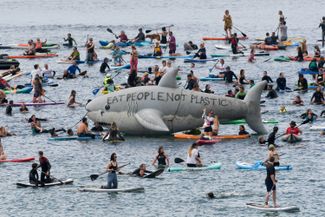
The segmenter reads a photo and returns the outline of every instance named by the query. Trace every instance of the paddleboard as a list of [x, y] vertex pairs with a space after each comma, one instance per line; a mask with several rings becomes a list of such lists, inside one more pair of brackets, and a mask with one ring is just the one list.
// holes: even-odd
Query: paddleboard
[[216, 61], [219, 59], [217, 58], [213, 58], [209, 59], [184, 59], [184, 63], [204, 63], [212, 61]]
[[20, 158], [14, 159], [0, 160], [0, 163], [5, 163], [10, 162], [14, 163], [29, 162], [35, 160], [35, 158], [33, 157], [30, 157], [26, 158]]
[[[236, 165], [237, 169], [248, 170], [266, 170], [266, 167], [264, 166], [262, 161], [256, 161], [254, 165], [254, 163], [250, 163], [238, 161], [237, 160]], [[276, 166], [275, 169], [276, 171], [283, 170], [292, 170], [292, 166], [290, 165], [279, 165], [281, 166]]]
[[35, 184], [25, 183], [16, 183], [17, 187], [49, 187], [60, 185], [71, 184], [73, 183], [73, 179], [65, 179], [67, 180], [63, 180], [60, 182], [61, 181], [56, 181], [49, 183], [44, 183], [44, 186], [39, 185], [37, 186]]
[[21, 89], [14, 89], [8, 90], [4, 90], [5, 94], [27, 94], [31, 92], [33, 88], [31, 87], [25, 87]]
[[60, 136], [56, 137], [52, 137], [47, 139], [50, 141], [69, 141], [73, 140], [84, 141], [92, 140], [94, 139], [90, 137], [86, 137], [70, 136]]
[[55, 53], [37, 53], [34, 55], [22, 55], [12, 56], [8, 56], [9, 59], [24, 59], [39, 58], [45, 58], [56, 57], [59, 55]]
[[[229, 125], [234, 124], [232, 125], [246, 124], [246, 120], [244, 119], [236, 119], [238, 120], [222, 121], [221, 120], [220, 124]], [[271, 119], [267, 120], [263, 120], [261, 121], [265, 124], [277, 124], [278, 122], [279, 121], [274, 119]]]
[[246, 206], [249, 208], [251, 208], [263, 211], [270, 212], [278, 212], [282, 211], [287, 212], [298, 212], [300, 211], [298, 207], [296, 206], [289, 206], [279, 207], [273, 208], [275, 207], [271, 207], [265, 208], [263, 204], [251, 203], [246, 203]]
[[200, 77], [200, 81], [216, 81], [214, 82], [219, 81], [224, 81], [224, 78], [214, 77], [209, 77], [211, 76], [207, 77]]
[[113, 189], [97, 188], [79, 188], [78, 191], [83, 192], [93, 192], [104, 193], [108, 193], [125, 192], [144, 192], [144, 188], [142, 187], [138, 187], [134, 188], [127, 188]]
[[[204, 36], [206, 37], [202, 37], [202, 40], [225, 40], [223, 41], [228, 40], [231, 38], [226, 37], [222, 36], [224, 37], [210, 37]], [[236, 37], [241, 40], [245, 40], [249, 38], [248, 37], [240, 36]]]
[[[40, 106], [55, 105], [61, 105], [66, 103], [62, 102], [52, 102], [36, 103], [32, 103], [16, 102], [18, 103], [14, 103], [10, 106], [15, 107], [19, 107], [23, 105], [24, 104], [26, 106]], [[7, 106], [10, 104], [6, 103], [2, 103], [4, 104], [0, 104], [0, 106]]]
[[180, 166], [170, 167], [166, 170], [169, 172], [173, 172], [190, 171], [194, 171], [211, 170], [219, 170], [221, 167], [221, 163], [213, 163], [213, 164], [205, 166], [199, 167], [192, 167]]
[[312, 126], [311, 125], [310, 130], [318, 131], [319, 130], [325, 130], [325, 126]]
[[195, 142], [199, 145], [212, 145], [216, 143], [222, 141], [219, 139], [210, 139], [212, 140], [208, 139], [209, 140], [202, 139], [200, 139]]

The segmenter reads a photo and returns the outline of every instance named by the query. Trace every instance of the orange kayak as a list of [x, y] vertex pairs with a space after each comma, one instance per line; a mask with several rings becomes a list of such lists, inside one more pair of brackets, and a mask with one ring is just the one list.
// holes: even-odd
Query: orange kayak
[[[223, 135], [213, 136], [212, 138], [213, 140], [220, 139], [246, 139], [250, 137], [250, 135], [248, 134], [246, 135]], [[200, 135], [196, 135], [181, 133], [175, 133], [174, 136], [174, 138], [181, 139], [191, 139], [196, 140], [200, 139], [201, 136]]]
[[[318, 61], [321, 59], [317, 57], [318, 58], [316, 58], [312, 56], [304, 56], [304, 61], [312, 61], [314, 58]], [[289, 56], [290, 59], [294, 61], [298, 61], [297, 60], [295, 56]]]
[[24, 59], [39, 58], [45, 58], [56, 57], [59, 55], [55, 53], [39, 53], [35, 55], [24, 55], [12, 56], [8, 56], [8, 58], [13, 59]]
[[[216, 41], [220, 40], [218, 41], [223, 40], [229, 40], [229, 38], [227, 37], [203, 37], [202, 40], [218, 40]], [[249, 38], [248, 37], [241, 36], [237, 37], [237, 38], [241, 40], [245, 40]]]

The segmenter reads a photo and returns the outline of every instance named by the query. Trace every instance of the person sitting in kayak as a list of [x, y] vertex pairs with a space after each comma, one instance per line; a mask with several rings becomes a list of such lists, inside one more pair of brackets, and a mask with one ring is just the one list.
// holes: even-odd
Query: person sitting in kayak
[[110, 160], [106, 167], [106, 171], [108, 172], [107, 179], [107, 186], [104, 188], [111, 189], [117, 189], [118, 187], [118, 183], [117, 176], [116, 172], [119, 172], [117, 160], [117, 156], [116, 153], [112, 153], [110, 159]]
[[311, 103], [314, 104], [321, 105], [319, 104], [324, 104], [324, 94], [320, 86], [319, 85], [316, 89], [316, 90], [313, 94], [311, 98]]
[[288, 135], [293, 135], [297, 136], [302, 134], [302, 132], [297, 126], [296, 128], [296, 123], [295, 121], [291, 121], [290, 123], [290, 127], [288, 127], [285, 134]]
[[280, 161], [279, 155], [275, 148], [275, 145], [271, 144], [268, 147], [268, 160], [271, 159], [272, 156], [274, 158], [274, 162], [273, 165], [279, 167], [277, 166], [281, 166], [280, 165], [279, 159]]
[[79, 52], [77, 47], [74, 47], [72, 52], [68, 58], [68, 60], [75, 61], [80, 61], [80, 52]]
[[32, 168], [30, 172], [29, 173], [29, 183], [31, 184], [35, 184], [37, 186], [42, 184], [42, 183], [39, 179], [39, 175], [37, 169], [38, 169], [38, 165], [37, 163], [33, 163], [32, 166]]
[[200, 45], [200, 49], [196, 52], [193, 58], [199, 57], [197, 58], [201, 59], [207, 59], [206, 50], [204, 43], [201, 43]]
[[44, 64], [44, 69], [42, 71], [42, 79], [43, 77], [45, 81], [46, 80], [49, 78], [54, 78], [54, 77], [56, 73], [54, 70], [50, 69], [48, 64]]
[[0, 138], [0, 160], [6, 160], [7, 159], [7, 155], [6, 154], [4, 151], [3, 144], [2, 146], [1, 140]]
[[46, 49], [41, 48], [43, 47], [43, 44], [46, 44], [47, 40], [46, 40], [43, 42], [41, 42], [40, 38], [37, 38], [35, 44], [35, 52], [44, 53], [48, 52], [48, 50]]
[[77, 133], [78, 137], [92, 137], [90, 138], [95, 139], [95, 135], [90, 132], [88, 128], [88, 122], [86, 117], [83, 117], [82, 120], [77, 129]]
[[160, 146], [158, 150], [158, 154], [157, 155], [152, 163], [152, 165], [156, 166], [155, 165], [157, 161], [158, 162], [157, 167], [160, 168], [165, 168], [169, 167], [169, 159], [164, 150], [163, 146]]
[[3, 78], [0, 74], [0, 90], [11, 90], [11, 87], [8, 82], [4, 79]]
[[140, 28], [137, 30], [139, 31], [137, 36], [131, 41], [134, 42], [141, 42], [145, 41], [145, 33], [144, 35], [143, 30], [144, 29]]
[[272, 45], [272, 38], [271, 38], [269, 33], [267, 31], [266, 36], [264, 41], [265, 45]]
[[228, 67], [227, 65], [226, 70], [224, 73], [224, 79], [226, 83], [233, 83], [233, 79], [234, 77], [237, 81], [238, 79], [238, 78], [234, 72], [232, 71], [231, 70], [229, 66]]
[[269, 84], [271, 85], [267, 85], [268, 92], [266, 96], [266, 98], [273, 99], [278, 97], [278, 96], [277, 92], [273, 89], [273, 85]]
[[314, 113], [313, 113], [311, 109], [306, 109], [308, 110], [304, 113], [300, 115], [300, 119], [301, 118], [305, 120], [301, 123], [303, 124], [308, 123], [312, 123], [317, 119], [318, 115], [317, 115]]
[[71, 48], [71, 46], [72, 48], [74, 43], [76, 47], [77, 45], [77, 43], [74, 38], [73, 39], [71, 33], [68, 33], [67, 36], [67, 38], [63, 38], [64, 41], [66, 42], [67, 40], [68, 43], [64, 43], [63, 46], [66, 46]]
[[129, 40], [125, 32], [125, 31], [122, 30], [120, 33], [120, 35], [118, 37], [120, 41], [121, 42], [125, 43], [129, 41]]
[[35, 55], [36, 54], [35, 47], [35, 43], [34, 45], [33, 40], [29, 40], [28, 43], [28, 47], [26, 51], [25, 50], [24, 55]]
[[80, 71], [79, 72], [80, 75], [81, 71], [76, 61], [75, 60], [71, 66], [69, 66], [65, 71], [64, 69], [64, 73], [63, 78], [71, 79], [76, 78], [77, 74], [76, 76], [76, 71]]
[[276, 203], [276, 185], [277, 181], [275, 178], [275, 174], [274, 161], [275, 161], [274, 157], [270, 157], [267, 162], [265, 162], [267, 174], [267, 176], [265, 180], [265, 183], [267, 191], [265, 198], [265, 207], [268, 208], [269, 206], [269, 202], [270, 192], [272, 191], [273, 206], [276, 207], [278, 207]]
[[83, 103], [76, 102], [76, 91], [74, 90], [72, 90], [69, 97], [67, 106], [71, 108], [76, 108], [74, 107], [79, 106]]
[[237, 94], [236, 93], [235, 98], [239, 99], [244, 100], [245, 96], [246, 96], [246, 92], [245, 91], [244, 86], [240, 85], [242, 86], [239, 86], [239, 90]]
[[43, 183], [50, 183], [52, 181], [50, 177], [50, 173], [51, 165], [49, 161], [44, 155], [43, 151], [39, 151], [39, 163], [40, 163], [37, 168], [41, 167], [41, 177], [40, 181]]
[[318, 72], [318, 70], [317, 59], [315, 58], [313, 58], [311, 62], [309, 64], [308, 68], [309, 70], [314, 72]]
[[238, 135], [249, 135], [249, 134], [246, 130], [244, 125], [240, 125], [239, 127], [239, 131]]
[[103, 85], [104, 89], [102, 90], [108, 93], [116, 91], [115, 90], [115, 86], [114, 81], [111, 76], [111, 74], [107, 73], [104, 78]]
[[102, 64], [101, 63], [100, 70], [98, 70], [102, 73], [106, 73], [111, 70], [109, 64], [108, 66], [109, 59], [106, 57], [105, 57]]
[[223, 17], [224, 25], [224, 30], [226, 34], [226, 37], [229, 38], [231, 37], [232, 23], [232, 18], [229, 12], [229, 10], [225, 10], [225, 13]]
[[199, 151], [198, 149], [198, 145], [197, 143], [193, 143], [190, 147], [188, 151], [186, 162], [187, 167], [201, 167], [203, 165], [202, 160], [200, 157]]
[[158, 56], [162, 56], [162, 49], [159, 42], [156, 42], [155, 45], [153, 53], [153, 56], [156, 56], [154, 57]]
[[278, 36], [275, 35], [275, 32], [272, 32], [270, 39], [271, 37], [271, 45], [277, 45], [278, 43]]
[[293, 101], [294, 106], [295, 105], [300, 105], [298, 106], [302, 105], [300, 106], [304, 105], [304, 103], [300, 96], [299, 95], [295, 96], [295, 97]]
[[152, 171], [147, 170], [146, 165], [147, 164], [141, 164], [138, 169], [134, 170], [132, 173], [132, 175], [137, 175], [135, 176], [143, 177], [148, 174], [152, 173]]
[[121, 141], [125, 141], [124, 137], [121, 134], [115, 122], [113, 122], [108, 132], [104, 135], [102, 140], [105, 141], [112, 141], [116, 140]]
[[204, 134], [211, 137], [212, 135], [212, 126], [214, 122], [213, 111], [210, 111], [207, 116], [206, 111], [206, 110], [204, 107], [202, 117], [204, 120], [203, 129], [204, 127]]

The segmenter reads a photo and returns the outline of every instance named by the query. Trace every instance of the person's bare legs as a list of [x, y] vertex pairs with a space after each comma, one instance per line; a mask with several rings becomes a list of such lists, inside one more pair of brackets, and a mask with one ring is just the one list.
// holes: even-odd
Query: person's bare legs
[[273, 204], [273, 205], [275, 208], [278, 207], [276, 203], [276, 190], [273, 190], [272, 194]]
[[268, 208], [269, 207], [268, 202], [269, 204], [269, 199], [270, 195], [269, 192], [267, 192], [265, 198], [265, 203], [264, 207]]

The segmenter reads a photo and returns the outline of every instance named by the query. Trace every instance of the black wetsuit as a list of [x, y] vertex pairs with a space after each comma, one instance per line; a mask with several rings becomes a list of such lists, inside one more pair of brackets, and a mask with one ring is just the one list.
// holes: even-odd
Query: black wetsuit
[[311, 100], [312, 102], [314, 98], [314, 103], [319, 104], [320, 104], [324, 101], [324, 97], [323, 92], [320, 92], [316, 91], [312, 96]]
[[238, 79], [234, 72], [232, 71], [225, 71], [224, 75], [224, 79], [226, 82], [227, 83], [232, 83], [233, 81], [233, 77], [236, 79]]
[[269, 90], [268, 95], [267, 93], [266, 98], [268, 98], [273, 99], [278, 97], [278, 95], [274, 89], [270, 89], [272, 90]]
[[[141, 176], [140, 173], [140, 168], [137, 169], [132, 172], [132, 174], [137, 176]], [[149, 173], [149, 174], [153, 172], [151, 171], [146, 170], [143, 172], [148, 173]]]
[[239, 133], [239, 135], [245, 135], [250, 134], [245, 130], [240, 130]]
[[277, 77], [276, 84], [277, 82], [277, 86], [276, 90], [279, 90], [277, 91], [282, 90], [286, 90], [286, 78], [282, 77], [284, 78], [279, 77], [278, 79]]
[[38, 169], [32, 169], [29, 174], [29, 181], [31, 184], [35, 184], [37, 185], [41, 183], [39, 180], [39, 176], [37, 170]]
[[264, 81], [264, 80], [268, 82], [266, 83], [273, 83], [273, 81], [270, 76], [266, 75], [265, 74], [262, 78], [262, 81]]
[[135, 39], [135, 41], [140, 42], [145, 41], [145, 34], [143, 32], [139, 32]]
[[275, 132], [271, 132], [268, 137], [267, 141], [268, 145], [272, 145], [271, 144], [275, 145], [276, 133]]
[[196, 54], [195, 54], [193, 58], [199, 57], [199, 59], [207, 59], [206, 50], [206, 48], [200, 48]]
[[308, 83], [306, 79], [304, 77], [303, 79], [299, 79], [298, 82], [298, 87], [302, 90], [308, 90]]
[[276, 185], [274, 185], [272, 179], [271, 180], [271, 175], [274, 175], [275, 177], [275, 169], [273, 165], [268, 165], [266, 166], [267, 176], [265, 180], [265, 184], [267, 189], [267, 192], [269, 192], [273, 190], [276, 190]]
[[101, 73], [105, 73], [106, 71], [105, 72], [106, 68], [109, 70], [110, 70], [110, 68], [108, 64], [104, 62], [103, 62], [100, 67], [100, 71]]
[[74, 40], [71, 36], [70, 38], [64, 39], [64, 41], [68, 41], [68, 43], [64, 43], [63, 45], [68, 47], [72, 47], [73, 46], [73, 42]]
[[196, 83], [197, 82], [193, 79], [190, 79], [187, 83], [187, 85], [185, 89], [192, 90], [194, 86]]

